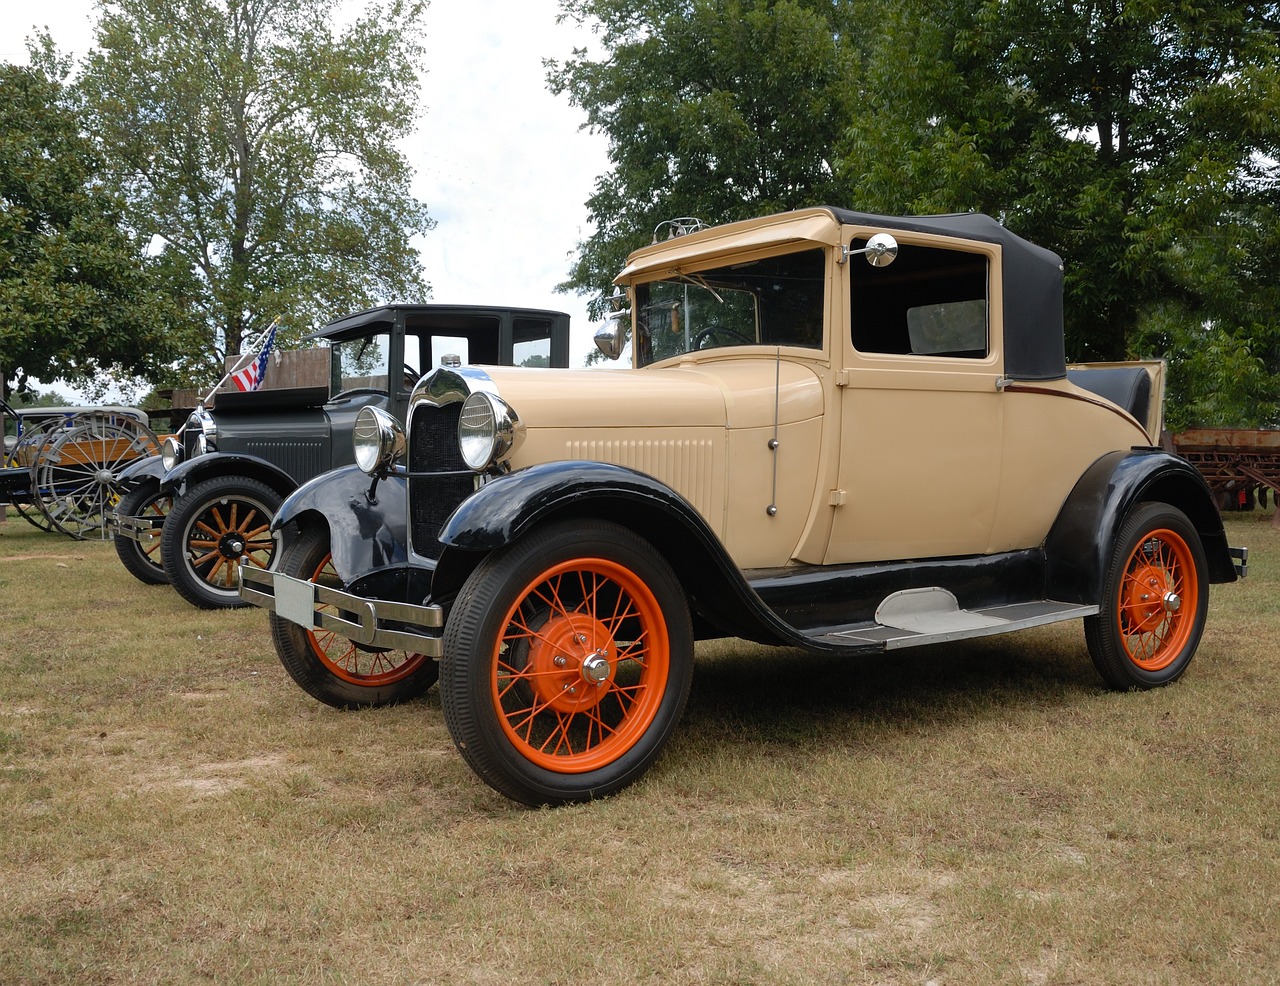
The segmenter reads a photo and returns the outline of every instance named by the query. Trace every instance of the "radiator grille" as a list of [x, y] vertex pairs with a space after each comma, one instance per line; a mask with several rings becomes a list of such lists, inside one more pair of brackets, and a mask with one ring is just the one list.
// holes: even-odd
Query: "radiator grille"
[[441, 529], [458, 504], [475, 490], [475, 474], [463, 463], [457, 440], [457, 425], [462, 403], [452, 403], [440, 408], [420, 403], [412, 413], [409, 430], [409, 489], [411, 534], [413, 551], [430, 559], [438, 557], [441, 548], [438, 538]]
[[245, 442], [245, 453], [266, 459], [282, 469], [299, 484], [327, 470], [329, 466], [325, 453], [325, 444], [319, 441], [300, 441], [257, 440]]

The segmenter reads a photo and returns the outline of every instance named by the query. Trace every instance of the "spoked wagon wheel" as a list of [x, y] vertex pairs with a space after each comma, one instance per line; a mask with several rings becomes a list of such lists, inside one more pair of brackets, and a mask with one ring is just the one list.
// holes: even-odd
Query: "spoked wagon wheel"
[[1139, 505], [1120, 528], [1104, 583], [1101, 613], [1085, 620], [1086, 641], [1093, 663], [1107, 684], [1116, 689], [1147, 689], [1172, 682], [1185, 671], [1195, 652], [1204, 629], [1208, 607], [1207, 566], [1199, 534], [1181, 511], [1161, 503]]
[[[141, 541], [118, 533], [114, 537], [115, 548], [122, 563], [134, 577], [147, 584], [166, 584], [168, 580], [163, 564], [160, 529], [153, 529]], [[172, 497], [167, 493], [161, 493], [158, 480], [148, 479], [139, 483], [121, 496], [114, 510], [119, 516], [134, 518], [144, 523], [162, 524], [172, 507]]]
[[164, 569], [172, 585], [187, 601], [202, 609], [229, 608], [247, 605], [239, 598], [237, 568], [241, 560], [264, 569], [270, 567], [275, 547], [269, 525], [282, 500], [279, 494], [262, 482], [241, 476], [221, 476], [202, 481], [177, 498], [162, 528], [161, 547]]
[[38, 452], [48, 433], [60, 425], [58, 420], [54, 419], [26, 425], [16, 444], [6, 452], [4, 466], [5, 470], [24, 470], [27, 476], [23, 490], [12, 490], [10, 502], [20, 516], [42, 531], [54, 531], [54, 524], [44, 513], [36, 488], [35, 465]]
[[692, 632], [684, 592], [664, 559], [646, 542], [625, 528], [602, 521], [553, 524], [486, 558], [469, 577], [447, 617], [440, 674], [441, 696], [446, 722], [456, 746], [476, 773], [499, 792], [528, 805], [562, 804], [610, 794], [638, 779], [658, 756], [683, 710], [692, 676]]
[[[326, 628], [309, 630], [270, 613], [270, 622], [273, 641], [284, 668], [298, 685], [312, 697], [337, 708], [355, 708], [398, 703], [419, 696], [434, 684], [438, 675], [437, 663], [424, 655], [400, 650], [366, 648]], [[277, 568], [282, 574], [340, 588], [342, 583], [332, 564], [327, 530], [313, 526], [303, 531], [282, 555]]]
[[159, 453], [159, 440], [149, 428], [129, 416], [90, 411], [76, 414], [62, 427], [47, 432], [37, 453], [35, 466], [36, 492], [45, 515], [56, 528], [76, 539], [110, 538], [110, 515], [119, 496], [118, 479], [123, 469], [141, 457]]

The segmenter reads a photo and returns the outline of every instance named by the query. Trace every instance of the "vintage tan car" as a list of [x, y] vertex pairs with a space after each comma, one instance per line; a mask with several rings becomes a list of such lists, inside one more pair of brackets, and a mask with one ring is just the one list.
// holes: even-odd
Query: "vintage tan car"
[[579, 801], [618, 791], [650, 767], [677, 723], [689, 689], [695, 638], [732, 636], [854, 656], [1083, 618], [1089, 651], [1105, 683], [1121, 690], [1167, 684], [1186, 670], [1205, 627], [1209, 583], [1233, 581], [1244, 570], [1245, 549], [1230, 549], [1204, 481], [1186, 462], [1157, 448], [1162, 382], [1159, 363], [1069, 370], [1064, 361], [1061, 260], [981, 215], [897, 218], [817, 207], [696, 232], [636, 251], [616, 281], [630, 303], [596, 337], [611, 358], [629, 348], [630, 366], [614, 369], [437, 368], [419, 381], [410, 400], [407, 434], [388, 415], [365, 411], [355, 437], [358, 468], [318, 478], [284, 503], [275, 522], [283, 545], [275, 572], [243, 571], [242, 597], [272, 610], [273, 637], [284, 665], [306, 691], [333, 705], [379, 704], [415, 695], [439, 677], [445, 719], [459, 752], [486, 783], [515, 800], [536, 805]]

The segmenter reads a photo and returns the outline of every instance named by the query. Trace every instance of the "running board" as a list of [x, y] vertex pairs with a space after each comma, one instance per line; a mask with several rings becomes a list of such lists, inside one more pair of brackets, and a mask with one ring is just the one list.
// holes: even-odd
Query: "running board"
[[946, 589], [932, 587], [896, 592], [885, 598], [877, 609], [874, 622], [842, 628], [831, 628], [813, 638], [828, 644], [847, 647], [874, 647], [889, 650], [994, 635], [1096, 615], [1100, 606], [1048, 600], [1039, 600], [974, 610], [961, 610], [954, 595]]

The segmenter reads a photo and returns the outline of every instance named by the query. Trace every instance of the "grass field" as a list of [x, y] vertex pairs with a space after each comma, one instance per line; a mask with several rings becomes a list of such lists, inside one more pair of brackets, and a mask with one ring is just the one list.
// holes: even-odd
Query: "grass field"
[[529, 811], [484, 788], [452, 749], [435, 695], [404, 707], [345, 714], [315, 703], [287, 679], [272, 650], [263, 611], [197, 612], [167, 587], [146, 587], [127, 575], [110, 546], [43, 534], [12, 517], [0, 534], [0, 983], [882, 984], [1221, 984], [1280, 982], [1280, 607], [1280, 532], [1258, 513], [1228, 518], [1230, 541], [1253, 548], [1251, 578], [1213, 589], [1208, 629], [1196, 660], [1180, 683], [1155, 693], [1113, 694], [1100, 688], [1077, 623], [871, 660], [819, 658], [731, 641], [700, 646], [690, 707], [668, 750], [644, 781], [613, 799], [570, 809]]

